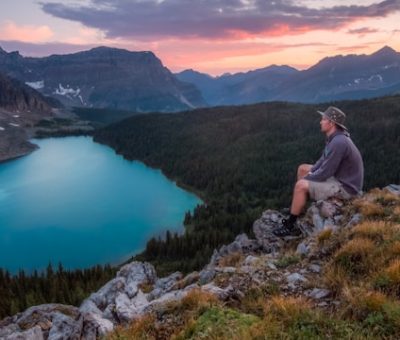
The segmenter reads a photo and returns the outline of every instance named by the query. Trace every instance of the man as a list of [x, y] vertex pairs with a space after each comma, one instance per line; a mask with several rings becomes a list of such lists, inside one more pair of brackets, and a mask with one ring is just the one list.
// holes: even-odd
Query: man
[[364, 170], [361, 154], [351, 139], [347, 129], [344, 124], [346, 115], [339, 109], [331, 106], [324, 112], [317, 111], [322, 115], [320, 123], [321, 130], [327, 137], [326, 145], [323, 153], [319, 160], [313, 165], [307, 164], [303, 164], [299, 166], [297, 174], [297, 181], [294, 189], [290, 213], [290, 218], [282, 220], [282, 225], [278, 228], [274, 229], [273, 233], [278, 236], [300, 235], [301, 231], [295, 224], [297, 218], [301, 213], [306, 203], [308, 195], [315, 200], [323, 200], [333, 196], [337, 196], [347, 200], [360, 193], [363, 184]]

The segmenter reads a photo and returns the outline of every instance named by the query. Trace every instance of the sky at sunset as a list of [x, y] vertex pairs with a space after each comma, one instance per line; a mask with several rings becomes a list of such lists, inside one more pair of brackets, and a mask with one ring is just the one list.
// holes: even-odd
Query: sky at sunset
[[400, 52], [400, 0], [257, 0], [85, 0], [81, 1], [65, 0], [1, 0], [0, 5], [0, 46], [8, 52], [18, 50], [23, 56], [44, 56], [77, 52], [101, 45], [123, 48], [133, 51], [153, 51], [171, 71], [176, 72], [189, 68], [215, 75], [230, 72], [246, 71], [274, 64], [285, 64], [300, 69], [305, 69], [327, 56], [342, 54], [369, 54], [387, 45]]

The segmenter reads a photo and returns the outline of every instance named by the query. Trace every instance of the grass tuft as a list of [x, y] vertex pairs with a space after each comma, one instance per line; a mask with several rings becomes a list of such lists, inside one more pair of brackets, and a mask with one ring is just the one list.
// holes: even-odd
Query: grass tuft
[[371, 269], [373, 261], [372, 255], [374, 251], [375, 247], [374, 243], [370, 240], [366, 238], [355, 238], [342, 246], [336, 253], [334, 257], [334, 263], [338, 266], [345, 270], [349, 275], [367, 274]]

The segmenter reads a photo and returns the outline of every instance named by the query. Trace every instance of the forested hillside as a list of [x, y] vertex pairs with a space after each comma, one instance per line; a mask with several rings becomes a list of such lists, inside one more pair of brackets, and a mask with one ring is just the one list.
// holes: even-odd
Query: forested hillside
[[[217, 245], [231, 241], [240, 231], [249, 232], [253, 221], [263, 209], [288, 207], [297, 166], [302, 162], [311, 163], [317, 160], [324, 146], [324, 138], [319, 129], [320, 115], [315, 111], [325, 110], [328, 105], [307, 105], [276, 102], [246, 106], [203, 109], [177, 114], [154, 114], [137, 116], [109, 126], [95, 133], [95, 141], [109, 145], [128, 159], [138, 159], [153, 167], [161, 168], [167, 176], [198, 193], [207, 203], [197, 208], [193, 215], [188, 213], [185, 219], [186, 231], [183, 236], [167, 235], [166, 240], [154, 239], [149, 241], [145, 252], [137, 258], [144, 260], [149, 260], [158, 266], [158, 270], [193, 270], [204, 263]], [[346, 123], [363, 156], [365, 164], [365, 189], [400, 181], [400, 95], [370, 100], [335, 102], [331, 104], [341, 108], [348, 115]]]

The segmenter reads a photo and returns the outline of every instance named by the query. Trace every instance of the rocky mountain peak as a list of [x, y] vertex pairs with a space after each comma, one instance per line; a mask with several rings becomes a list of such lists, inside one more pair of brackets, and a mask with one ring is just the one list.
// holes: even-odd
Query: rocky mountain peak
[[385, 46], [372, 54], [370, 55], [373, 56], [377, 57], [382, 56], [394, 56], [398, 55], [398, 52], [397, 52], [392, 48], [386, 45], [387, 46]]

